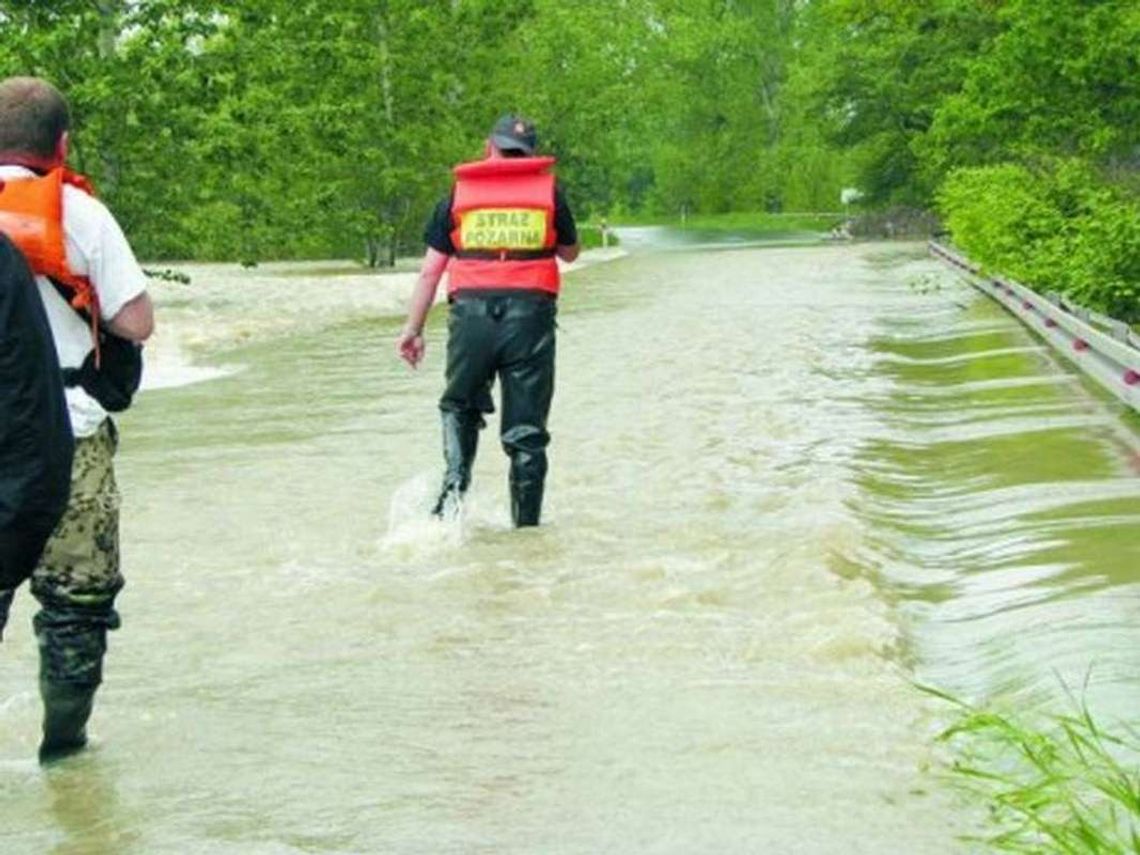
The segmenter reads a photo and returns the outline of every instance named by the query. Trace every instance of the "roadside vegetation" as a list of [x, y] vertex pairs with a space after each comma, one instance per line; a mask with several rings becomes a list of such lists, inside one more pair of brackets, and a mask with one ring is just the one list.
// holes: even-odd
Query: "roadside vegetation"
[[1061, 292], [1106, 313], [1137, 320], [1140, 277], [1140, 6], [1127, 0], [932, 0], [916, 4], [875, 0], [620, 0], [425, 3], [420, 0], [346, 0], [333, 4], [270, 0], [68, 0], [25, 4], [0, 0], [0, 74], [44, 74], [67, 91], [75, 108], [74, 163], [94, 177], [145, 258], [234, 260], [358, 258], [379, 266], [419, 250], [423, 221], [448, 188], [450, 165], [480, 155], [484, 133], [499, 113], [512, 109], [535, 119], [580, 219], [621, 223], [680, 223], [700, 229], [829, 230], [835, 222], [787, 213], [845, 211], [855, 236], [906, 235], [937, 229], [936, 213], [956, 244], [983, 265]]
[[588, 249], [607, 247], [617, 247], [620, 243], [619, 237], [612, 230], [612, 224], [607, 223], [607, 232], [603, 239], [603, 228], [601, 222], [595, 222], [578, 223], [579, 231], [579, 239], [583, 248]]
[[[192, 260], [351, 259], [385, 267], [420, 251], [423, 222], [449, 186], [451, 165], [481, 155], [484, 135], [500, 113], [516, 110], [537, 122], [543, 150], [559, 157], [559, 177], [582, 224], [669, 224], [709, 230], [826, 231], [853, 217], [892, 233], [898, 223], [947, 229], [949, 238], [978, 263], [1117, 317], [1140, 323], [1140, 6], [1135, 0], [575, 0], [448, 0], [339, 0], [334, 4], [288, 0], [55, 0], [49, 3], [0, 0], [0, 75], [36, 74], [58, 83], [74, 105], [73, 165], [92, 176], [143, 258]], [[944, 735], [962, 754], [956, 772], [990, 801], [999, 827], [992, 844], [1014, 852], [1139, 852], [1135, 734], [1106, 734], [1084, 708], [1037, 731], [1011, 716], [964, 707], [962, 721]], [[588, 246], [601, 244], [600, 228], [582, 230]]]
[[842, 225], [846, 219], [843, 213], [774, 213], [758, 211], [735, 211], [722, 213], [672, 214], [643, 214], [638, 216], [618, 213], [615, 224], [640, 226], [661, 225], [676, 228], [709, 231], [760, 233], [818, 232], [825, 233]]
[[1024, 715], [971, 705], [939, 691], [927, 688], [928, 692], [953, 705], [958, 719], [938, 737], [952, 747], [954, 759], [948, 770], [955, 783], [988, 805], [992, 832], [980, 841], [995, 851], [1041, 855], [1134, 855], [1140, 851], [1140, 735], [1126, 722], [1106, 730], [1081, 699], [1070, 696], [1071, 711], [1029, 722]]
[[1140, 320], [1140, 205], [1123, 190], [1102, 179], [1091, 166], [1077, 158], [1035, 168], [1013, 163], [959, 170], [951, 174], [938, 195], [947, 226], [961, 250], [993, 271], [1003, 273], [1041, 290], [1062, 293], [1079, 304], [1132, 324]]

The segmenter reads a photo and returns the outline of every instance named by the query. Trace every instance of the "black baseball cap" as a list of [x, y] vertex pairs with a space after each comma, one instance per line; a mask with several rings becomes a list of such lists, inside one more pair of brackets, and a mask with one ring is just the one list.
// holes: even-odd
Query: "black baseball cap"
[[492, 130], [490, 139], [493, 145], [503, 151], [520, 151], [527, 155], [533, 155], [538, 143], [536, 130], [534, 124], [514, 114], [505, 114], [497, 121]]

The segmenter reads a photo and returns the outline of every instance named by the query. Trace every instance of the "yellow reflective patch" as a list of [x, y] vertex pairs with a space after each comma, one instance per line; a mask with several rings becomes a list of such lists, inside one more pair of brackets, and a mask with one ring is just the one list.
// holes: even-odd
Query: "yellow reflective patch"
[[461, 216], [460, 234], [463, 249], [522, 250], [543, 249], [546, 233], [546, 214], [542, 209], [488, 208], [467, 211]]

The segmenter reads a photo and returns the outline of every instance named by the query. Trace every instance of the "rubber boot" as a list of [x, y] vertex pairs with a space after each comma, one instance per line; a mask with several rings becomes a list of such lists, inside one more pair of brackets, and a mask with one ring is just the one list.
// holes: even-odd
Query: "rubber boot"
[[449, 411], [441, 412], [445, 472], [440, 493], [432, 512], [433, 516], [442, 517], [452, 513], [469, 486], [472, 466], [476, 455], [479, 430], [482, 425], [482, 417]]
[[107, 649], [106, 632], [119, 626], [119, 618], [108, 600], [97, 607], [68, 605], [47, 602], [33, 620], [40, 652], [40, 691], [44, 706], [43, 739], [40, 748], [40, 760], [45, 763], [75, 753], [83, 748], [87, 741], [85, 729], [97, 687], [102, 683], [103, 662]]
[[44, 705], [43, 739], [39, 749], [39, 760], [41, 764], [61, 759], [81, 751], [87, 744], [86, 725], [92, 711], [96, 687], [64, 683], [56, 683], [41, 679], [40, 690]]
[[511, 481], [510, 485], [512, 522], [516, 528], [536, 526], [540, 524], [541, 511], [544, 489], [544, 483], [540, 481]]

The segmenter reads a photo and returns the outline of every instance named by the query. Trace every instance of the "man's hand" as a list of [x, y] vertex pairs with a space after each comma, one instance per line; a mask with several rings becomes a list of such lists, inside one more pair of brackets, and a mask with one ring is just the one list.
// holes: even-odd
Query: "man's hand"
[[558, 258], [565, 262], [570, 263], [574, 262], [578, 258], [581, 247], [580, 242], [572, 244], [568, 245], [561, 244], [557, 245], [555, 251]]
[[416, 368], [423, 358], [426, 349], [426, 345], [421, 331], [405, 328], [398, 337], [396, 343], [396, 350], [399, 357], [409, 364], [412, 368]]
[[398, 356], [415, 369], [422, 360], [426, 347], [422, 333], [426, 317], [433, 303], [437, 287], [449, 261], [448, 255], [430, 247], [425, 252], [420, 275], [414, 288], [406, 322], [396, 342], [396, 351]]

